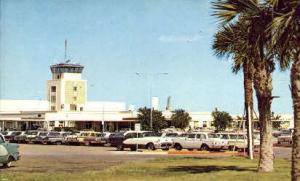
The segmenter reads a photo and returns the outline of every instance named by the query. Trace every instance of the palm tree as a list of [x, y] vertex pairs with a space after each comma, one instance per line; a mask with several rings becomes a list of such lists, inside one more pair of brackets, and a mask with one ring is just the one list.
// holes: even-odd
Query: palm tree
[[274, 12], [273, 13], [274, 17], [275, 17], [270, 28], [273, 40], [274, 48], [280, 63], [280, 67], [284, 69], [288, 67], [291, 60], [293, 61], [291, 71], [291, 92], [293, 101], [294, 119], [293, 147], [292, 156], [292, 169], [291, 173], [293, 181], [300, 180], [300, 115], [300, 0], [269, 0], [269, 3], [272, 4]]
[[[226, 57], [233, 56], [234, 62], [232, 68], [233, 73], [238, 73], [242, 68], [244, 79], [244, 106], [246, 114], [246, 119], [247, 125], [252, 124], [251, 120], [253, 119], [253, 74], [254, 70], [252, 62], [247, 56], [248, 45], [246, 33], [243, 33], [247, 30], [243, 20], [241, 20], [235, 24], [231, 24], [224, 26], [215, 34], [214, 39], [213, 49], [215, 50], [215, 54], [219, 57]], [[250, 146], [250, 136], [249, 131], [247, 131], [248, 137], [248, 155], [251, 159], [253, 153], [250, 153]], [[250, 130], [253, 134], [253, 125]], [[248, 119], [250, 115], [251, 119]], [[249, 129], [249, 126], [246, 128]]]
[[254, 88], [255, 88], [258, 105], [260, 128], [260, 140], [261, 138], [260, 153], [258, 171], [265, 172], [269, 172], [273, 170], [273, 158], [272, 131], [271, 112], [272, 94], [272, 79], [271, 74], [274, 70], [274, 63], [271, 56], [268, 56], [270, 47], [269, 43], [270, 41], [270, 35], [265, 32], [272, 19], [272, 13], [267, 5], [262, 3], [261, 1], [251, 0], [217, 0], [213, 2], [213, 7], [215, 11], [214, 15], [220, 20], [223, 25], [228, 23], [237, 21], [239, 18], [243, 18], [247, 25], [247, 31], [245, 31], [249, 47], [248, 52], [248, 56], [250, 56], [255, 68], [254, 77]]

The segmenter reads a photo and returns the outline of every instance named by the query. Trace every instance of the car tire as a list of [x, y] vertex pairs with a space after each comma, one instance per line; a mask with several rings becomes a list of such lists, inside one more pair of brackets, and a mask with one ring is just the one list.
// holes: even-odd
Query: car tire
[[203, 151], [209, 151], [209, 149], [208, 145], [204, 144], [202, 146], [201, 144], [200, 150]]
[[179, 150], [178, 151], [182, 150], [182, 146], [179, 144], [175, 144], [174, 146], [175, 150]]
[[122, 144], [118, 144], [120, 145], [116, 145], [118, 146], [116, 147], [118, 151], [123, 151], [124, 149]]
[[57, 141], [56, 144], [57, 145], [61, 145], [63, 143], [61, 141]]
[[238, 147], [234, 146], [230, 146], [227, 148], [231, 151], [235, 151], [238, 150]]
[[170, 147], [169, 149], [169, 146], [167, 146], [161, 150], [165, 151], [169, 151]]
[[7, 162], [2, 165], [6, 168], [10, 168], [11, 166], [13, 161], [14, 161], [13, 157], [10, 156], [7, 161]]
[[134, 146], [129, 148], [131, 149], [130, 150], [132, 151], [136, 151], [138, 149]]
[[148, 143], [146, 147], [148, 150], [155, 150], [156, 149], [153, 143]]

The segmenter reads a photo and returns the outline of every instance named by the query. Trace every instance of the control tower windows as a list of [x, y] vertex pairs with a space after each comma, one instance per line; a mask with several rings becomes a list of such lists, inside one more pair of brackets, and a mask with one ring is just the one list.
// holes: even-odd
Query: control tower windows
[[74, 104], [70, 104], [70, 110], [72, 111], [76, 111], [77, 110], [77, 106]]
[[56, 86], [51, 86], [51, 92], [56, 92]]

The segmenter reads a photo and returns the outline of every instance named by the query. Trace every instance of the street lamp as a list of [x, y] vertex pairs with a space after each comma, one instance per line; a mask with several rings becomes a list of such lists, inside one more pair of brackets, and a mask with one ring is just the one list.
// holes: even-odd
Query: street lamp
[[135, 74], [138, 76], [145, 76], [147, 80], [150, 76], [151, 77], [149, 89], [150, 103], [150, 128], [152, 131], [153, 127], [153, 110], [152, 105], [153, 107], [152, 102], [152, 81], [155, 76], [166, 75], [170, 74], [168, 72], [164, 72], [150, 73], [146, 73], [136, 72]]

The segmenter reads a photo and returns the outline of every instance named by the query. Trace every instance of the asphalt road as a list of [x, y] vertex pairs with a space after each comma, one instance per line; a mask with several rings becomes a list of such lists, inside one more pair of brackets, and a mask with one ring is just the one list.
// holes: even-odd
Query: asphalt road
[[[74, 172], [90, 170], [100, 170], [112, 166], [127, 162], [151, 159], [164, 157], [177, 156], [181, 155], [169, 155], [165, 152], [161, 151], [150, 152], [152, 151], [142, 152], [120, 151], [116, 151], [115, 148], [109, 147], [98, 147], [76, 146], [52, 145], [44, 145], [22, 144], [20, 146], [21, 160], [15, 162], [12, 168], [6, 169], [0, 169], [0, 174], [2, 171], [19, 172], [61, 172]], [[290, 159], [291, 155], [291, 148], [281, 147], [274, 147], [275, 158], [281, 158]], [[187, 156], [186, 154], [181, 156]]]

